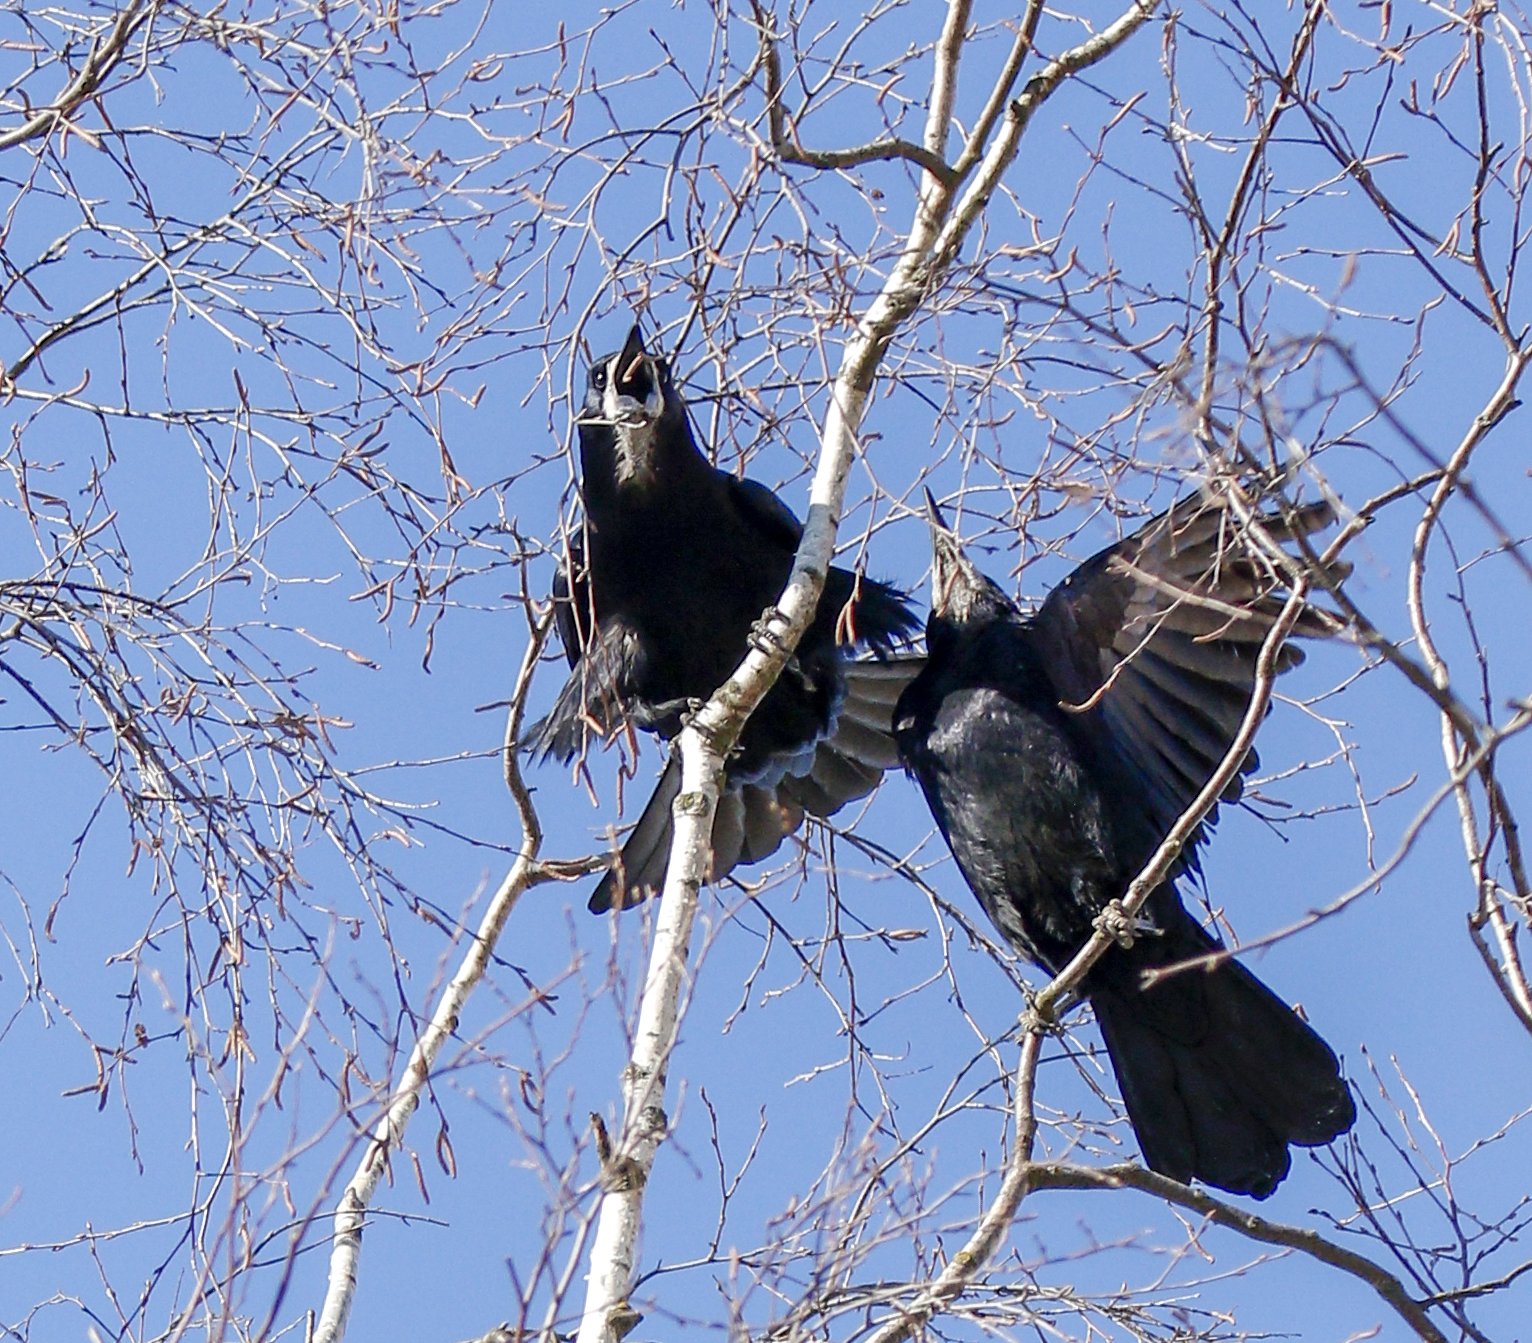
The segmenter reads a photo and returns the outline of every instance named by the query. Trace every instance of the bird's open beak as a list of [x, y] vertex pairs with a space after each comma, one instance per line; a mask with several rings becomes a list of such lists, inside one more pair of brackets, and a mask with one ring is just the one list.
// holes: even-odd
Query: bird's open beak
[[604, 408], [609, 419], [615, 422], [630, 424], [651, 424], [659, 418], [664, 409], [664, 399], [656, 361], [644, 348], [640, 327], [635, 322], [622, 348], [612, 359], [608, 369], [606, 404]]

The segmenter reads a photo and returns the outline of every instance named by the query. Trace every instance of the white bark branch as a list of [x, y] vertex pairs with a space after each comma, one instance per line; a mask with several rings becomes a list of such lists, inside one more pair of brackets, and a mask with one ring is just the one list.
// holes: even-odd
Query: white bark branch
[[515, 861], [495, 893], [466, 952], [413, 1049], [404, 1074], [391, 1096], [386, 1110], [366, 1142], [366, 1150], [342, 1194], [336, 1211], [328, 1285], [312, 1343], [337, 1343], [343, 1338], [356, 1290], [362, 1236], [368, 1208], [393, 1152], [399, 1148], [436, 1058], [457, 1027], [461, 1011], [485, 973], [503, 927], [520, 896], [540, 876], [537, 861], [543, 834], [529, 793], [520, 778], [515, 749], [527, 689], [552, 620], [551, 608], [535, 627], [520, 669], [507, 722], [506, 745], [506, 776], [520, 816], [524, 836]]
[[[1478, 819], [1463, 763], [1478, 753], [1482, 756], [1477, 769], [1493, 821], [1498, 818], [1519, 899], [1527, 899], [1514, 818], [1496, 775], [1492, 753], [1479, 752], [1480, 738], [1463, 725], [1464, 716], [1441, 710], [1440, 746], [1450, 778], [1455, 778], [1454, 793], [1465, 856], [1475, 886], [1477, 907], [1469, 919], [1469, 933], [1496, 985], [1523, 1026], [1532, 1031], [1532, 993], [1516, 942], [1516, 926], [1506, 915], [1498, 886], [1487, 865], [1492, 840], [1481, 840]], [[1407, 605], [1415, 639], [1436, 690], [1454, 700], [1450, 668], [1435, 643], [1425, 605], [1423, 584], [1429, 546], [1445, 505], [1459, 486], [1474, 452], [1514, 403], [1518, 386], [1532, 357], [1532, 351], [1518, 347], [1509, 353], [1502, 379], [1449, 458], [1418, 523], [1412, 545], [1407, 588]], [[1490, 924], [1500, 956], [1496, 958], [1481, 934], [1484, 923]]]
[[613, 1317], [624, 1313], [642, 1224], [643, 1191], [668, 1122], [664, 1109], [668, 1064], [676, 1036], [679, 996], [685, 977], [691, 930], [700, 888], [707, 875], [712, 825], [724, 760], [712, 742], [692, 726], [681, 733], [682, 785], [673, 807], [675, 832], [661, 897], [631, 1059], [622, 1077], [624, 1120], [602, 1174], [604, 1193], [592, 1252], [585, 1305], [577, 1343], [598, 1343], [607, 1337], [622, 1337]]
[[981, 164], [936, 245], [933, 261], [936, 269], [943, 270], [953, 261], [976, 220], [982, 213], [1016, 154], [1033, 116], [1065, 80], [1101, 61], [1128, 40], [1151, 16], [1159, 0], [1138, 0], [1101, 32], [1065, 52], [1028, 80], [1021, 94], [1011, 103], [995, 141], [983, 152]]
[[925, 148], [944, 161], [957, 85], [957, 75], [963, 47], [967, 39], [972, 0], [949, 0], [948, 14], [936, 47], [927, 123], [924, 136]]

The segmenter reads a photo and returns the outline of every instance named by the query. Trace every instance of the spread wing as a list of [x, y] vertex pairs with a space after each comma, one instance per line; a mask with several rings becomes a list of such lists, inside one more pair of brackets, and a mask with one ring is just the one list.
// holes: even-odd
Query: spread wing
[[[1054, 590], [1031, 623], [1061, 702], [1077, 711], [1082, 736], [1126, 785], [1115, 800], [1120, 830], [1138, 851], [1121, 856], [1135, 863], [1146, 859], [1205, 784], [1231, 745], [1250, 703], [1258, 650], [1286, 600], [1280, 578], [1236, 532], [1236, 521], [1224, 508], [1196, 499], [1181, 502], [1131, 536], [1088, 560]], [[1334, 520], [1329, 505], [1317, 504], [1260, 520], [1278, 541], [1308, 535]], [[1333, 629], [1318, 610], [1309, 607], [1300, 618], [1295, 632], [1316, 637]], [[1279, 652], [1279, 672], [1301, 662], [1302, 651], [1289, 644]], [[1236, 800], [1241, 789], [1237, 778], [1223, 798]], [[1338, 562], [1330, 576], [1340, 580], [1349, 568]], [[1257, 766], [1252, 751], [1241, 772]]]
[[[870, 794], [886, 771], [898, 765], [898, 751], [892, 739], [892, 714], [902, 691], [924, 666], [924, 657], [908, 656], [892, 661], [861, 659], [844, 664], [845, 692], [832, 734], [818, 742], [807, 773], [787, 775], [773, 786], [729, 785], [720, 798], [712, 832], [712, 880], [721, 881], [736, 865], [758, 863], [771, 856], [801, 824], [805, 813], [825, 819], [847, 804]], [[661, 888], [672, 836], [671, 807], [680, 785], [679, 761], [673, 754], [659, 784], [621, 850], [618, 863], [601, 881], [590, 899], [589, 909], [597, 913], [638, 904]]]

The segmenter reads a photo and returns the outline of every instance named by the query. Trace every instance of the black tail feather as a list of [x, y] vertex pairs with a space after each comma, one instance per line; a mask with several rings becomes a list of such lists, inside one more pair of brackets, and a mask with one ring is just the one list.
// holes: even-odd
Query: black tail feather
[[1091, 980], [1091, 997], [1146, 1164], [1183, 1184], [1194, 1178], [1229, 1192], [1267, 1198], [1289, 1170], [1288, 1145], [1321, 1145], [1347, 1131], [1355, 1120], [1355, 1106], [1332, 1050], [1296, 1013], [1239, 963], [1227, 960], [1211, 971], [1186, 970], [1146, 990], [1139, 987], [1141, 971], [1199, 955], [1216, 945], [1186, 915], [1185, 926], [1139, 941], [1130, 952], [1110, 951]]
[[[662, 887], [673, 836], [672, 805], [680, 790], [681, 770], [679, 758], [673, 755], [612, 868], [602, 877], [587, 905], [594, 914], [631, 907], [656, 895]], [[802, 822], [804, 809], [781, 790], [749, 785], [724, 791], [716, 810], [711, 839], [711, 869], [713, 881], [728, 875], [739, 863], [758, 863], [771, 855]]]
[[617, 864], [604, 875], [589, 899], [588, 908], [595, 913], [604, 913], [613, 907], [626, 908], [650, 897], [661, 887], [671, 845], [673, 803], [680, 790], [681, 770], [679, 757], [672, 755], [638, 821], [623, 846]]

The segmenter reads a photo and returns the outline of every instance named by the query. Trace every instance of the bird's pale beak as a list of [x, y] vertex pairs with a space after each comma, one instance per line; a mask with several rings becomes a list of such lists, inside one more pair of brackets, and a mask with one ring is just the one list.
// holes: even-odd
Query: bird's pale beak
[[966, 581], [966, 563], [957, 536], [946, 523], [934, 496], [928, 487], [925, 491], [932, 546], [932, 612], [937, 615], [944, 614], [958, 584]]
[[928, 520], [934, 532], [939, 530], [950, 535], [950, 531], [941, 513], [939, 505], [934, 495], [928, 486], [923, 487], [926, 500]]
[[626, 390], [626, 386], [635, 378], [647, 356], [643, 343], [640, 327], [636, 322], [632, 327], [621, 350], [618, 355], [613, 380], [620, 390]]

